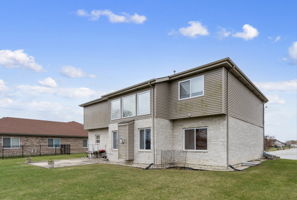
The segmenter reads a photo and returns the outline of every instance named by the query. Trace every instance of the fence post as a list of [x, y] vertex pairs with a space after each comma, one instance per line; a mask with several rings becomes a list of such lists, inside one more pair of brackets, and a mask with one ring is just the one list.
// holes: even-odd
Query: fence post
[[40, 150], [39, 154], [41, 157], [42, 152], [41, 154], [41, 144], [40, 146]]
[[55, 156], [56, 154], [56, 145], [55, 147]]
[[22, 157], [24, 157], [24, 145], [21, 145], [22, 149]]
[[4, 149], [2, 145], [2, 159], [4, 159]]

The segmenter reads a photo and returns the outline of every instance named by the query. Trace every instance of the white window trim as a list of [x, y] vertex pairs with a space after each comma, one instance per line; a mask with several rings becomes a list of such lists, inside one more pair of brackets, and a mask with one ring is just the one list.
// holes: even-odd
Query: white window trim
[[[205, 84], [205, 82], [204, 75], [198, 75], [200, 76], [193, 77], [189, 79], [183, 80], [178, 82], [178, 100], [185, 100], [199, 97], [204, 96]], [[193, 78], [197, 78], [195, 77], [203, 77], [204, 86], [203, 88], [202, 95], [192, 96], [191, 89], [192, 91], [192, 86], [191, 82]], [[180, 98], [180, 84], [184, 82], [187, 82], [185, 81], [190, 81], [190, 97], [182, 98]]]
[[[146, 127], [144, 128], [139, 128], [138, 131], [139, 143], [139, 147], [138, 151], [143, 152], [151, 152], [152, 150], [152, 131], [151, 127]], [[141, 149], [140, 146], [140, 130], [145, 130], [146, 129], [150, 129], [150, 137], [151, 145], [150, 149]], [[145, 131], [144, 132], [145, 134]], [[145, 146], [145, 143], [144, 144]]]
[[114, 141], [113, 134], [115, 131], [117, 134], [117, 140], [118, 138], [117, 144], [118, 142], [117, 147], [120, 147], [119, 146], [119, 137], [118, 130], [112, 130], [111, 132], [112, 134], [112, 138], [111, 136], [112, 142], [111, 140], [112, 144], [111, 142], [112, 146], [112, 150], [117, 151], [118, 151], [118, 148], [116, 150], [113, 146], [113, 141], [114, 143], [113, 139]]
[[[61, 138], [47, 138], [47, 144], [48, 142], [47, 147], [50, 148], [60, 148], [61, 147]], [[52, 140], [57, 139], [59, 139], [60, 141], [60, 145], [57, 147], [54, 146], [54, 144], [54, 142], [52, 147], [49, 147], [48, 139], [49, 140], [50, 139], [54, 139]]]
[[[184, 128], [183, 131], [183, 151], [192, 152], [203, 152], [201, 153], [206, 152], [204, 153], [208, 152], [208, 127], [195, 127], [193, 128]], [[193, 130], [191, 129], [195, 129], [194, 136], [196, 138], [196, 130], [199, 129], [206, 129], [207, 131], [207, 149], [205, 150], [198, 149], [185, 149], [185, 131], [188, 130]], [[196, 148], [196, 140], [195, 138], [194, 141], [194, 147]]]
[[[136, 110], [137, 116], [141, 116], [150, 115], [151, 113], [151, 91], [149, 90], [148, 90], [141, 92], [137, 93], [136, 98]], [[149, 93], [149, 104], [150, 106], [149, 113], [145, 114], [139, 114], [139, 107], [138, 96], [142, 94], [143, 94], [145, 93]]]
[[[122, 102], [121, 98], [117, 98], [117, 99], [112, 100], [110, 104], [110, 114], [111, 120], [114, 120], [121, 119], [122, 115]], [[120, 117], [116, 118], [112, 118], [112, 102], [114, 102], [115, 101], [120, 101]]]
[[[134, 94], [130, 94], [132, 95], [128, 95], [121, 97], [121, 115], [122, 119], [129, 118], [137, 116], [137, 101], [136, 96], [138, 95]], [[123, 109], [124, 111], [123, 106], [123, 99], [127, 97], [131, 97], [129, 96], [134, 96], [135, 100], [135, 114], [131, 116], [125, 117], [123, 115]]]
[[[2, 145], [3, 149], [20, 149], [22, 145], [21, 146], [21, 141], [20, 137], [8, 137], [10, 136], [6, 137], [8, 136], [3, 136], [2, 139]], [[11, 141], [11, 138], [19, 138], [19, 146], [18, 147], [4, 147], [4, 138], [10, 138]], [[9, 145], [11, 146], [11, 144]]]

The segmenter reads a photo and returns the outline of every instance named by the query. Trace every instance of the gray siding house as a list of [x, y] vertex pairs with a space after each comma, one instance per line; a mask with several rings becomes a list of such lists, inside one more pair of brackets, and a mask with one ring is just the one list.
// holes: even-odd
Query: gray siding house
[[170, 163], [195, 168], [202, 168], [227, 169], [229, 165], [234, 165], [247, 161], [261, 158], [263, 153], [264, 125], [264, 105], [268, 100], [244, 74], [229, 57], [165, 77], [153, 79], [105, 95], [100, 98], [80, 105], [84, 108], [84, 128], [88, 131], [89, 143], [89, 151], [105, 150], [110, 162], [140, 166], [146, 166], [152, 163], [158, 168]]

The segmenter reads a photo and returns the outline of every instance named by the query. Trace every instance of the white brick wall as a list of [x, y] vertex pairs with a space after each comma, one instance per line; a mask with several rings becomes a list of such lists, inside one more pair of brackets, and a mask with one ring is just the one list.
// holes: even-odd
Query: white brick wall
[[[106, 129], [96, 129], [98, 130], [94, 130], [88, 131], [88, 150], [91, 151], [98, 151], [100, 149], [106, 149], [107, 147], [108, 142], [106, 141], [108, 140], [107, 135], [108, 130]], [[100, 135], [100, 144], [96, 144], [96, 135]]]
[[[156, 165], [161, 164], [161, 150], [184, 150], [184, 128], [192, 128], [207, 127], [207, 142], [208, 149], [205, 151], [187, 151], [186, 161], [187, 165], [186, 166], [197, 168], [214, 167], [223, 169], [227, 167], [227, 120], [226, 116], [211, 116], [213, 117], [194, 118], [182, 119], [173, 121], [156, 118], [155, 121], [155, 133], [153, 131], [153, 122], [152, 118], [140, 120], [136, 120], [134, 124], [134, 164], [149, 164], [154, 162], [154, 133], [156, 136], [156, 156], [155, 161]], [[262, 157], [263, 151], [263, 128], [258, 127], [234, 118], [229, 117], [229, 164], [235, 164]], [[95, 144], [95, 135], [99, 134], [101, 139], [100, 148], [106, 149], [109, 160], [115, 162], [123, 162], [122, 160], [118, 160], [118, 151], [112, 149], [112, 131], [118, 130], [118, 124], [109, 124], [109, 128], [99, 130], [89, 131], [89, 144]], [[139, 149], [139, 128], [151, 128], [151, 150], [145, 151]]]
[[263, 128], [256, 126], [238, 119], [231, 117], [229, 117], [229, 164], [236, 164], [247, 161], [257, 159], [262, 157], [263, 153]]
[[[135, 121], [134, 134], [135, 134], [134, 137], [134, 163], [142, 163], [149, 164], [154, 162], [154, 139], [153, 140], [154, 135], [152, 126], [153, 122], [151, 117], [150, 119], [138, 120]], [[151, 150], [140, 150], [139, 147], [139, 140], [140, 142], [139, 135], [139, 129], [141, 129], [142, 128], [151, 128]]]
[[107, 153], [108, 159], [111, 161], [117, 162], [118, 160], [118, 150], [113, 149], [112, 146], [113, 139], [112, 132], [114, 131], [118, 131], [118, 124], [116, 123], [114, 124], [109, 124], [108, 132], [108, 136]]
[[173, 123], [171, 121], [159, 118], [156, 118], [155, 121], [156, 142], [156, 164], [161, 164], [161, 151], [164, 150], [172, 150], [173, 146], [173, 126], [172, 128]]
[[227, 150], [226, 146], [227, 144], [226, 139], [226, 135], [227, 125], [225, 116], [214, 116], [210, 117], [198, 118], [189, 119], [185, 119], [177, 120], [173, 122], [173, 149], [180, 150], [184, 150], [184, 128], [192, 128], [207, 127], [207, 151], [187, 151], [186, 161], [189, 165], [198, 166], [200, 165], [205, 166], [212, 166], [227, 167], [227, 156], [226, 152]]

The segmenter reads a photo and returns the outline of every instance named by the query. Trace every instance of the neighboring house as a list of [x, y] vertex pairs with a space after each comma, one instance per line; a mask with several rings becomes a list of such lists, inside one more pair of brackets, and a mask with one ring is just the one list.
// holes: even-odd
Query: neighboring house
[[100, 98], [80, 105], [84, 108], [84, 128], [88, 131], [89, 139], [89, 151], [102, 149], [106, 150], [107, 156], [110, 161], [143, 166], [152, 163], [156, 166], [161, 166], [168, 161], [171, 155], [171, 160], [177, 160], [180, 156], [184, 161], [185, 166], [196, 168], [212, 167], [225, 169], [230, 165], [261, 158], [263, 153], [264, 123], [264, 105], [268, 100], [228, 57], [202, 66], [168, 76], [147, 81], [105, 95]]
[[[83, 125], [74, 121], [70, 122], [59, 122], [29, 119], [17, 118], [5, 117], [0, 119], [0, 157], [20, 156], [39, 155], [54, 154], [58, 154], [63, 153], [60, 145], [68, 146], [69, 151], [69, 144], [70, 146], [70, 153], [79, 153], [87, 151], [87, 132], [83, 129]], [[68, 149], [64, 150], [64, 152]]]
[[272, 146], [273, 144], [273, 146], [278, 148], [282, 148], [286, 146], [286, 143], [280, 141], [276, 139], [274, 139], [273, 142]]

